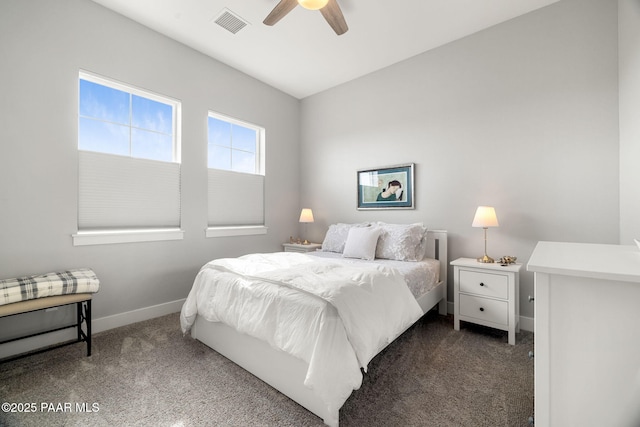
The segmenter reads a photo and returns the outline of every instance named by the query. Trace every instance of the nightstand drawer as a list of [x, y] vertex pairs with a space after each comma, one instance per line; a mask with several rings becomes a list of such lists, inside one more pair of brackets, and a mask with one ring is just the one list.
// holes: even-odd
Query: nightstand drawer
[[482, 296], [505, 299], [509, 299], [508, 290], [508, 277], [504, 275], [466, 270], [460, 269], [460, 292], [470, 293]]
[[508, 305], [507, 301], [502, 301], [468, 295], [460, 294], [460, 315], [469, 317], [506, 326], [508, 325]]

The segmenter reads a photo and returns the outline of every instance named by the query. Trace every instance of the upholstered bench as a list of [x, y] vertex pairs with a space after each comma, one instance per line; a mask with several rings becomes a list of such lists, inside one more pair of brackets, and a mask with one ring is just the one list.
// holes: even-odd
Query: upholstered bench
[[[89, 269], [80, 269], [56, 273], [11, 279], [0, 280], [0, 302], [4, 302], [0, 307], [0, 320], [5, 317], [72, 304], [76, 304], [76, 320], [73, 324], [1, 341], [0, 345], [69, 328], [76, 328], [77, 336], [75, 340], [44, 348], [40, 350], [0, 360], [0, 363], [41, 352], [80, 342], [87, 342], [87, 356], [91, 356], [91, 308], [92, 294], [99, 290], [99, 282], [94, 272]], [[11, 301], [21, 297], [23, 300], [12, 302]]]

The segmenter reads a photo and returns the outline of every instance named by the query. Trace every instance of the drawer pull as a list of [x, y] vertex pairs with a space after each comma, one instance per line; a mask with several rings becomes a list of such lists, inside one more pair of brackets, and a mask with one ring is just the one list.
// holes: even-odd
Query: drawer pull
[[528, 353], [528, 357], [529, 359], [533, 359], [534, 357], [534, 353], [533, 351], [529, 351]]
[[530, 294], [528, 297], [528, 301], [531, 302], [535, 301], [534, 300], [534, 296], [533, 298]]
[[481, 287], [485, 286], [483, 282], [481, 282], [480, 285]]
[[479, 310], [482, 312], [484, 311], [484, 308], [482, 307], [481, 306]]

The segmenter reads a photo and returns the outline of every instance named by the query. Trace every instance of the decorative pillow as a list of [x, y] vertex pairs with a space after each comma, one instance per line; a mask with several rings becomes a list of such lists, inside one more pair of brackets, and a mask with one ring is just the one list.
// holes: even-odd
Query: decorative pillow
[[354, 227], [368, 227], [369, 223], [352, 224], [339, 223], [330, 225], [322, 244], [322, 251], [331, 252], [343, 253], [349, 230]]
[[343, 257], [354, 258], [358, 258], [368, 260], [372, 260], [375, 258], [376, 248], [381, 231], [378, 227], [352, 227], [349, 231], [343, 254]]
[[404, 261], [419, 261], [425, 256], [426, 229], [421, 223], [407, 224], [388, 224], [379, 222], [375, 225], [381, 229], [381, 233], [376, 251], [376, 258], [380, 258]]

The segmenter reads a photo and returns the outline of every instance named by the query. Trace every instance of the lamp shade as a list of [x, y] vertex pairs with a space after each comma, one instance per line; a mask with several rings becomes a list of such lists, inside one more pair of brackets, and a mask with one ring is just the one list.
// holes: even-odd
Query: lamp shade
[[299, 4], [303, 7], [310, 10], [318, 10], [324, 7], [328, 2], [328, 0], [298, 0], [298, 4]]
[[491, 227], [497, 227], [499, 226], [497, 217], [495, 211], [494, 207], [484, 206], [479, 206], [477, 209], [473, 220], [472, 227], [480, 227], [484, 228]]
[[309, 208], [303, 208], [300, 215], [299, 222], [302, 223], [310, 223], [314, 222], [313, 214], [311, 209]]

